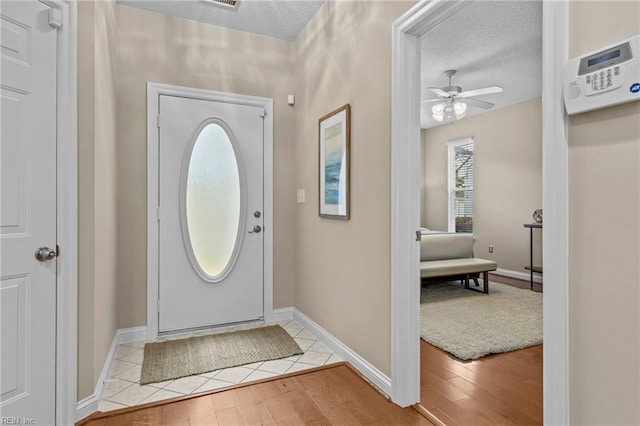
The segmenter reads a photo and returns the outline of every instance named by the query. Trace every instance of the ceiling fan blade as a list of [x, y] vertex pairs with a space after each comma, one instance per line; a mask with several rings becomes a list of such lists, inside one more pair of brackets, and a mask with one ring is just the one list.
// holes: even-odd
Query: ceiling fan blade
[[445, 91], [439, 88], [431, 87], [427, 87], [426, 90], [429, 90], [435, 93], [439, 96], [446, 98], [452, 97], [451, 96], [451, 95]]
[[491, 94], [500, 93], [504, 90], [499, 86], [491, 86], [484, 88], [466, 91], [462, 92], [457, 95], [458, 98], [466, 98]]
[[484, 109], [488, 109], [492, 108], [495, 104], [488, 102], [476, 99], [470, 98], [466, 98], [462, 101], [459, 102], [463, 102], [469, 105], [477, 107]]
[[441, 102], [444, 100], [441, 98], [435, 98], [433, 99], [429, 99], [421, 101], [421, 103], [428, 103], [437, 102]]

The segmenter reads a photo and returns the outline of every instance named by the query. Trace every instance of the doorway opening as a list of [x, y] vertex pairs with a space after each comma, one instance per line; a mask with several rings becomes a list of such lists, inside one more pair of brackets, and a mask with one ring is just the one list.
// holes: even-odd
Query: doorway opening
[[[393, 24], [392, 109], [392, 360], [393, 400], [402, 405], [410, 405], [419, 401], [419, 273], [419, 251], [420, 193], [419, 185], [420, 177], [420, 37], [437, 27], [465, 7], [469, 3], [425, 2], [415, 6]], [[545, 4], [543, 6], [543, 69], [542, 90], [543, 202], [545, 214], [543, 253], [545, 268], [545, 281], [554, 285], [545, 287], [544, 300], [544, 420], [550, 423], [566, 423], [568, 419], [567, 286], [567, 162], [566, 115], [561, 100], [562, 75], [567, 57], [567, 4]]]
[[[542, 424], [543, 406], [542, 313], [541, 275], [536, 275], [535, 292], [529, 291], [529, 232], [524, 226], [531, 225], [533, 212], [542, 207], [542, 1], [520, 2], [474, 2], [447, 19], [444, 23], [421, 37], [421, 94], [420, 113], [422, 158], [420, 217], [421, 234], [420, 253], [421, 284], [420, 313], [421, 405], [442, 419], [460, 423], [489, 421]], [[537, 266], [542, 262], [541, 232], [535, 232], [531, 253]]]

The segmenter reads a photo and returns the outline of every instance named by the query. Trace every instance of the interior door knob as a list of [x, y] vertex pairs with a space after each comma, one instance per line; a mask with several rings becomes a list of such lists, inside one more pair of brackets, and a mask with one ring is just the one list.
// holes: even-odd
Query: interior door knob
[[36, 250], [35, 255], [36, 259], [41, 262], [47, 261], [55, 258], [56, 256], [56, 251], [50, 248], [46, 247], [41, 247]]
[[262, 230], [261, 226], [257, 225], [254, 226], [252, 231], [249, 231], [249, 233], [260, 233]]

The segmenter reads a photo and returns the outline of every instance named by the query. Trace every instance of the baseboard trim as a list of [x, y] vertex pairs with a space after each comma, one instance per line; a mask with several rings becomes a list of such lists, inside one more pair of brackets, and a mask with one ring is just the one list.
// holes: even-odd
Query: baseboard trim
[[265, 318], [265, 322], [270, 323], [289, 320], [293, 319], [293, 307], [282, 308], [274, 309], [269, 317], [270, 318]]
[[77, 408], [76, 421], [79, 421], [89, 416], [97, 411], [98, 407], [98, 399], [95, 393], [88, 397], [83, 399], [77, 403]]
[[350, 348], [296, 308], [293, 308], [293, 319], [301, 325], [321, 342], [330, 349], [337, 355], [349, 363], [355, 368], [372, 384], [388, 397], [392, 394], [391, 379]]
[[117, 330], [117, 334], [118, 344], [129, 343], [147, 340], [147, 326], [138, 326], [140, 327], [135, 327]]
[[77, 403], [77, 410], [76, 421], [84, 418], [99, 410], [98, 409], [99, 401], [101, 400], [104, 389], [104, 381], [108, 378], [108, 374], [115, 357], [116, 349], [117, 351], [119, 330], [117, 330], [114, 336], [100, 376], [93, 394], [82, 400]]
[[76, 421], [80, 420], [92, 414], [98, 410], [99, 403], [103, 395], [105, 383], [108, 377], [109, 372], [114, 361], [118, 345], [120, 344], [146, 340], [147, 336], [147, 326], [142, 326], [123, 329], [118, 329], [115, 334], [97, 384], [93, 394], [77, 402], [76, 415]]
[[[530, 274], [526, 272], [522, 272], [503, 269], [498, 269], [489, 273], [526, 281], [530, 281]], [[538, 273], [534, 273], [534, 283], [543, 283], [542, 275]]]

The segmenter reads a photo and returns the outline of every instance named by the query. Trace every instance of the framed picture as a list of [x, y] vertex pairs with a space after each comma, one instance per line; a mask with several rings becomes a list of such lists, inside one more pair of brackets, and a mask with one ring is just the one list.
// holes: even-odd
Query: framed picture
[[348, 220], [350, 211], [350, 105], [346, 104], [319, 119], [319, 215], [322, 217]]

